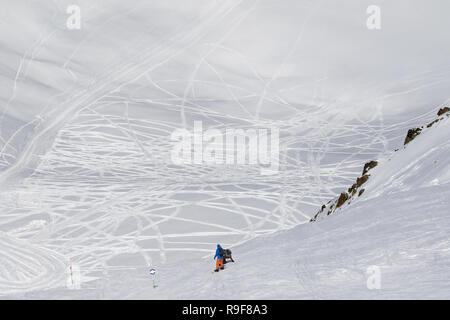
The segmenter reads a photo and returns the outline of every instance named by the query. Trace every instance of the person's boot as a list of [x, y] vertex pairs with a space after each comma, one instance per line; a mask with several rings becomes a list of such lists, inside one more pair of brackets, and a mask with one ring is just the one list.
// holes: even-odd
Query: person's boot
[[219, 272], [219, 269], [216, 269], [213, 271], [218, 272]]

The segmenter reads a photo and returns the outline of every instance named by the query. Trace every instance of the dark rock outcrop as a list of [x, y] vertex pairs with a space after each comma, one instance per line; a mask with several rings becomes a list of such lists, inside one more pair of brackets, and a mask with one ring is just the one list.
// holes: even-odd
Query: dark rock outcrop
[[438, 112], [437, 115], [440, 116], [450, 111], [450, 108], [448, 107], [443, 107], [445, 108], [441, 108]]
[[414, 129], [409, 129], [407, 135], [405, 139], [404, 144], [405, 145], [407, 144], [413, 140], [421, 133], [422, 129], [423, 128], [412, 128]]
[[368, 174], [364, 174], [363, 176], [357, 178], [356, 183], [353, 184], [348, 190], [349, 193], [353, 195], [356, 193], [357, 189], [365, 183], [369, 179], [369, 175]]
[[[349, 188], [347, 192], [342, 192], [339, 197], [330, 204], [330, 200], [327, 204], [322, 205], [321, 209], [315, 214], [313, 218], [310, 219], [310, 222], [313, 222], [317, 220], [318, 216], [322, 213], [328, 208], [326, 215], [330, 215], [331, 214], [343, 205], [348, 201], [352, 199], [355, 195], [360, 187], [365, 183], [366, 183], [370, 176], [369, 174], [363, 174], [362, 176], [357, 178], [355, 183]], [[376, 161], [372, 161], [365, 164], [363, 172], [366, 172], [377, 165], [379, 163]], [[364, 191], [364, 189], [358, 193], [358, 196], [361, 196]]]
[[427, 128], [429, 128], [435, 124], [436, 123], [443, 119], [444, 118], [439, 118], [441, 119], [437, 119], [427, 125]]
[[371, 162], [367, 162], [364, 166], [362, 174], [365, 175], [366, 175], [367, 172], [371, 169], [377, 166], [378, 164], [378, 162], [376, 161], [369, 161]]
[[[441, 116], [445, 114], [448, 116], [446, 117], [450, 116], [450, 108], [448, 107], [444, 107], [446, 108], [441, 108], [437, 113], [438, 116]], [[436, 119], [432, 122], [427, 125], [427, 128], [429, 128], [435, 124], [436, 123], [444, 119], [444, 117], [443, 117]]]
[[338, 199], [336, 206], [338, 208], [342, 206], [349, 198], [349, 195], [345, 192], [343, 192]]
[[[322, 205], [321, 209], [316, 213], [314, 217], [310, 219], [310, 223], [316, 221], [320, 214], [326, 211], [328, 216], [334, 212], [348, 201], [350, 202], [358, 191], [358, 198], [365, 192], [365, 189], [360, 189], [361, 186], [367, 182], [370, 176], [367, 172], [372, 169], [378, 165], [378, 161], [371, 161], [366, 163], [365, 164], [362, 172], [362, 176], [357, 178], [355, 183], [350, 187], [348, 188], [347, 192], [342, 192], [337, 199], [335, 198], [330, 206], [331, 199], [327, 204]], [[409, 129], [407, 135], [405, 139], [404, 144], [405, 145], [415, 139], [422, 131], [424, 127], [422, 126], [415, 128]], [[439, 118], [428, 124], [426, 127], [429, 128], [439, 121], [444, 119], [444, 115], [450, 118], [450, 107], [445, 107], [440, 109], [437, 113]], [[396, 152], [400, 149], [395, 149]]]

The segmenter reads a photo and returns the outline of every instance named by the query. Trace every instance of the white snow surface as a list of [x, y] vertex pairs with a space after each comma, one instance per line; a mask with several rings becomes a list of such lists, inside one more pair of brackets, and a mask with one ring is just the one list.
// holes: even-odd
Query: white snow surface
[[[79, 31], [66, 29], [67, 6], [74, 3], [65, 0], [43, 1], [1, 1], [0, 7], [0, 298], [135, 298], [139, 299], [234, 298], [294, 299], [299, 298], [450, 298], [449, 256], [450, 134], [448, 118], [427, 129], [405, 148], [402, 143], [408, 129], [433, 121], [439, 108], [448, 105], [450, 83], [449, 2], [416, 0], [378, 1], [382, 14], [382, 30], [368, 31], [366, 9], [373, 1], [184, 0], [160, 1], [79, 0], [83, 25]], [[192, 127], [200, 119], [205, 127], [217, 129], [275, 127], [280, 128], [280, 172], [266, 177], [255, 166], [172, 165], [170, 134], [176, 129]], [[361, 172], [364, 162], [379, 159], [362, 196], [317, 223], [307, 223], [321, 205], [349, 187]], [[212, 273], [215, 244], [233, 248], [236, 263], [227, 264], [224, 272]], [[366, 284], [370, 265], [381, 269], [381, 289], [369, 290]], [[79, 288], [71, 288], [70, 262], [80, 282]], [[157, 268], [155, 289], [149, 268]]]

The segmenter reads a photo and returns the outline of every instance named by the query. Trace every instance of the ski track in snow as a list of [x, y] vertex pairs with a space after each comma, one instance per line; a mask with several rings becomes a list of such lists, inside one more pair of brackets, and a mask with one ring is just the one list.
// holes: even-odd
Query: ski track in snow
[[[345, 188], [361, 169], [362, 161], [353, 159], [351, 155], [360, 152], [369, 157], [375, 157], [378, 151], [380, 137], [402, 135], [405, 127], [375, 127], [363, 122], [353, 125], [345, 125], [334, 131], [334, 138], [346, 137], [353, 141], [361, 141], [361, 145], [352, 144], [352, 151], [348, 151], [348, 145], [330, 142], [327, 133], [312, 130], [300, 140], [289, 137], [281, 138], [281, 173], [269, 177], [260, 175], [259, 168], [248, 166], [233, 168], [202, 166], [172, 166], [169, 158], [171, 147], [169, 135], [179, 124], [164, 120], [140, 119], [108, 114], [106, 106], [123, 103], [124, 97], [115, 96], [83, 110], [59, 131], [51, 150], [41, 158], [41, 163], [31, 176], [25, 179], [20, 189], [3, 192], [0, 207], [3, 213], [0, 222], [3, 230], [14, 239], [22, 239], [56, 252], [64, 259], [63, 263], [77, 262], [85, 276], [94, 274], [100, 270], [120, 266], [128, 254], [140, 255], [142, 265], [157, 265], [182, 252], [204, 255], [209, 253], [218, 241], [227, 246], [236, 245], [259, 235], [271, 233], [306, 222], [314, 211], [302, 210], [302, 204], [318, 208], [321, 201], [327, 201], [340, 189]], [[230, 119], [206, 108], [189, 108], [190, 104], [198, 106], [200, 102], [186, 102], [186, 113], [193, 117], [198, 115], [216, 121], [215, 128], [226, 128]], [[278, 126], [281, 132], [288, 132], [301, 126], [305, 115], [300, 111], [297, 117], [291, 117], [290, 122], [265, 123], [265, 127]], [[342, 153], [347, 156], [338, 163], [320, 164], [320, 158], [332, 153]], [[170, 98], [157, 103], [168, 109], [180, 110], [179, 102]], [[153, 105], [153, 101], [144, 101], [127, 97], [127, 108], [133, 103]], [[15, 288], [11, 281], [2, 288], [2, 292], [13, 292]], [[244, 123], [243, 128], [255, 125], [250, 118], [238, 118]], [[318, 156], [302, 159], [301, 152], [312, 152]], [[52, 269], [52, 264], [40, 262], [44, 268]], [[38, 227], [32, 228], [35, 221], [43, 221]], [[40, 288], [40, 281], [29, 287]]]
[[33, 245], [26, 241], [16, 239], [8, 236], [0, 232], [0, 245], [2, 248], [0, 255], [0, 286], [2, 294], [9, 293], [15, 293], [28, 290], [31, 288], [50, 288], [60, 286], [64, 279], [64, 273], [65, 265], [63, 257], [52, 251], [44, 249], [39, 246]]
[[[231, 51], [218, 40], [208, 52], [200, 57], [182, 95], [169, 88], [180, 79], [159, 80], [151, 74], [165, 63], [184, 52], [201, 39], [211, 24], [226, 17], [241, 1], [211, 7], [208, 19], [194, 21], [187, 31], [158, 46], [135, 51], [138, 63], [116, 61], [108, 72], [91, 83], [89, 87], [71, 94], [60, 109], [47, 108], [37, 132], [23, 151], [19, 154], [12, 144], [0, 137], [0, 182], [6, 182], [28, 169], [34, 171], [12, 189], [0, 190], [0, 248], [0, 294], [8, 295], [18, 292], [64, 286], [65, 271], [70, 261], [77, 262], [84, 276], [100, 277], [98, 270], [136, 269], [127, 260], [130, 255], [137, 256], [141, 267], [162, 264], [182, 252], [202, 256], [211, 252], [217, 242], [231, 247], [261, 235], [269, 234], [307, 222], [322, 202], [328, 201], [358, 176], [365, 160], [373, 159], [387, 150], [387, 145], [401, 140], [410, 126], [432, 120], [435, 110], [404, 122], [384, 122], [382, 117], [369, 121], [354, 117], [348, 119], [333, 110], [338, 107], [334, 104], [298, 106], [286, 102], [282, 93], [285, 88], [271, 89], [271, 83], [276, 81], [276, 75], [265, 81], [243, 56], [241, 63], [254, 73], [253, 81], [261, 86], [248, 88], [226, 81], [225, 72], [208, 60], [208, 54], [215, 50]], [[170, 159], [170, 133], [184, 126], [190, 127], [198, 118], [218, 130], [276, 127], [280, 129], [280, 172], [273, 176], [262, 176], [258, 167], [246, 166], [234, 167], [194, 165], [190, 166], [173, 166]], [[305, 279], [307, 264], [302, 262], [294, 267], [297, 278], [313, 297], [320, 297], [324, 294], [314, 288], [314, 279]], [[196, 87], [213, 87], [227, 93], [227, 97], [220, 100], [196, 97]], [[263, 112], [263, 102], [276, 107], [282, 116], [275, 120]], [[129, 110], [152, 109], [156, 114], [131, 116]], [[211, 76], [207, 81], [197, 78], [199, 67], [206, 68]], [[47, 151], [38, 157], [38, 166], [32, 165], [41, 147]], [[32, 49], [32, 55], [47, 38], [42, 38]], [[237, 26], [249, 10], [234, 19]], [[217, 111], [217, 103], [226, 106]], [[77, 48], [67, 61], [76, 56]]]

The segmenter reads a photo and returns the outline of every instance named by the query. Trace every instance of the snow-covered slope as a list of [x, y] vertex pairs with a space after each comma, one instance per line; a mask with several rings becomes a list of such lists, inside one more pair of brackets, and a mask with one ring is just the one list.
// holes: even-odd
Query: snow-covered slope
[[[299, 298], [340, 299], [345, 298], [450, 299], [450, 275], [448, 271], [450, 260], [450, 118], [447, 118], [419, 136], [404, 149], [392, 154], [381, 162], [371, 173], [371, 178], [365, 187], [367, 191], [354, 202], [321, 221], [297, 227], [291, 230], [253, 240], [234, 249], [236, 263], [228, 265], [225, 271], [213, 275], [208, 272], [214, 267], [210, 256], [197, 267], [195, 261], [185, 262], [181, 268], [169, 271], [170, 277], [163, 272], [158, 290], [147, 288], [140, 291], [135, 297], [220, 298], [294, 299]], [[367, 284], [374, 265], [380, 269], [380, 289], [369, 290]]]
[[[450, 299], [450, 275], [447, 270], [450, 260], [450, 180], [448, 175], [450, 163], [450, 117], [446, 118], [425, 131], [403, 149], [392, 153], [371, 171], [371, 177], [365, 186], [367, 191], [362, 195], [324, 219], [270, 235], [263, 236], [232, 248], [235, 262], [226, 264], [226, 270], [213, 273], [214, 264], [212, 253], [202, 259], [184, 257], [175, 262], [159, 266], [156, 279], [157, 287], [153, 288], [152, 279], [144, 267], [133, 270], [112, 270], [106, 279], [94, 281], [83, 290], [71, 291], [59, 289], [25, 295], [25, 297], [95, 298], [182, 299], [342, 299], [346, 298], [363, 299]], [[379, 274], [379, 287], [373, 288], [370, 283], [375, 269]]]
[[[369, 30], [366, 25], [367, 9], [372, 1], [243, 0], [151, 0], [79, 0], [82, 22], [80, 31], [66, 28], [68, 0], [45, 1], [19, 0], [0, 3], [0, 250], [0, 295], [46, 297], [84, 296], [105, 297], [154, 297], [146, 286], [148, 268], [157, 266], [161, 276], [161, 296], [168, 297], [180, 286], [175, 282], [162, 286], [190, 257], [183, 277], [195, 279], [194, 271], [200, 258], [210, 253], [218, 242], [230, 247], [308, 222], [321, 204], [335, 196], [360, 174], [362, 162], [383, 157], [402, 144], [406, 129], [433, 121], [436, 108], [448, 104], [450, 42], [446, 41], [450, 23], [446, 16], [450, 5], [447, 0], [380, 0], [382, 30]], [[258, 167], [248, 166], [194, 165], [176, 166], [170, 161], [171, 133], [182, 128], [192, 130], [194, 121], [202, 121], [205, 127], [221, 130], [277, 127], [280, 132], [280, 171], [274, 176], [262, 176]], [[65, 286], [70, 263], [82, 273], [82, 290], [68, 291]], [[378, 196], [390, 174], [387, 170], [384, 177], [360, 199]], [[436, 188], [447, 185], [445, 173], [428, 183]], [[296, 231], [306, 236], [319, 227], [309, 224]], [[395, 177], [392, 188], [412, 182]], [[253, 255], [245, 245], [237, 256]], [[235, 269], [253, 261], [239, 258]], [[204, 270], [210, 270], [210, 263], [204, 263]]]

